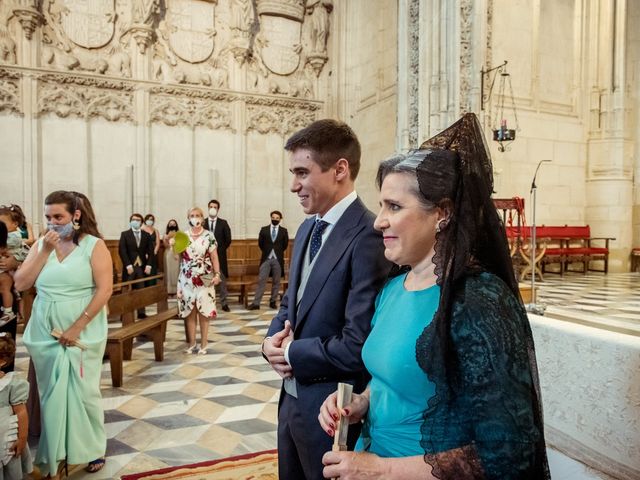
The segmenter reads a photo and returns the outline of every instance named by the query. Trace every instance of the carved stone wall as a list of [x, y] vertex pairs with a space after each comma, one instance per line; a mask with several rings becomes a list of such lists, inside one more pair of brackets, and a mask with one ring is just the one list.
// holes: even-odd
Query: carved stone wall
[[[182, 216], [187, 207], [205, 202], [212, 196], [222, 196], [223, 211], [235, 224], [235, 234], [254, 236], [271, 209], [294, 210], [280, 195], [262, 202], [264, 211], [249, 219], [244, 210], [253, 187], [243, 176], [250, 151], [248, 135], [277, 136], [273, 150], [262, 152], [260, 168], [272, 168], [271, 161], [285, 162], [282, 152], [283, 138], [319, 117], [324, 108], [329, 56], [328, 43], [333, 15], [333, 0], [0, 0], [0, 125], [0, 161], [21, 165], [37, 178], [25, 178], [20, 185], [3, 185], [1, 200], [22, 203], [38, 225], [42, 199], [52, 187], [67, 188], [64, 182], [52, 182], [44, 173], [73, 167], [64, 150], [76, 152], [69, 156], [86, 163], [68, 183], [98, 199], [97, 211], [115, 205], [119, 212], [103, 226], [107, 236], [114, 236], [125, 223], [131, 210], [152, 211], [160, 218]], [[189, 172], [179, 196], [172, 193], [167, 200], [155, 181], [163, 178], [164, 169]], [[116, 171], [113, 200], [96, 174], [106, 159]], [[131, 147], [110, 160], [103, 137], [111, 135], [110, 142]], [[175, 148], [175, 152], [190, 152], [187, 157], [169, 158], [161, 154]], [[168, 137], [177, 143], [161, 151], [155, 145]], [[209, 139], [216, 138], [221, 148], [214, 148]], [[226, 160], [217, 162], [210, 159], [219, 154]], [[70, 136], [59, 137], [65, 129]]]

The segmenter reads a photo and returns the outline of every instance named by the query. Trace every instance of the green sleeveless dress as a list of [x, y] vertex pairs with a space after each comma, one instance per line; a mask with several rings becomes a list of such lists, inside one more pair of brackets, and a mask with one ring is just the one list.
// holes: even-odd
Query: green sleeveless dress
[[[77, 347], [62, 347], [50, 333], [54, 328], [64, 332], [82, 315], [94, 295], [95, 289], [91, 265], [91, 256], [98, 239], [87, 234], [61, 263], [53, 250], [35, 282], [37, 293], [30, 319], [23, 336], [23, 340], [33, 361], [36, 372], [41, 406], [42, 431], [34, 464], [39, 468], [42, 475], [55, 474], [59, 462], [66, 459], [68, 464], [83, 464], [105, 455], [106, 439], [100, 389], [101, 367], [106, 344], [107, 330], [106, 307], [94, 317], [81, 333], [79, 340], [89, 347], [83, 352]], [[42, 239], [37, 247], [42, 249]]]

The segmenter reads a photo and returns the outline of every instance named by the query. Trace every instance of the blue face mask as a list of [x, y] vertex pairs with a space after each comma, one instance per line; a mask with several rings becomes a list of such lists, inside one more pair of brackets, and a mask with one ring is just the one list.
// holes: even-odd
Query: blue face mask
[[141, 227], [141, 222], [138, 220], [131, 220], [130, 223], [131, 228], [135, 230], [139, 230]]
[[62, 239], [70, 237], [74, 231], [72, 222], [62, 225], [54, 224], [48, 224], [47, 226], [48, 230], [54, 231], [58, 233], [58, 234]]

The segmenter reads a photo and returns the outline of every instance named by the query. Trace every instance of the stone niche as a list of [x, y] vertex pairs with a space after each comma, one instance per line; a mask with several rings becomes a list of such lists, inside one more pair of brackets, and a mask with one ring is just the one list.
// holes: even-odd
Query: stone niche
[[92, 199], [106, 237], [115, 237], [126, 225], [130, 211], [154, 212], [162, 229], [169, 218], [178, 218], [184, 226], [187, 207], [204, 206], [210, 197], [222, 200], [221, 215], [231, 221], [236, 237], [254, 237], [272, 209], [283, 210], [291, 227], [302, 217], [293, 195], [287, 194], [288, 176], [283, 144], [289, 134], [321, 116], [326, 104], [319, 92], [325, 92], [330, 58], [327, 48], [333, 10], [331, 0], [0, 0], [0, 163], [9, 174], [3, 177], [0, 201], [23, 204], [36, 226], [40, 225], [42, 198], [56, 188], [83, 190]]

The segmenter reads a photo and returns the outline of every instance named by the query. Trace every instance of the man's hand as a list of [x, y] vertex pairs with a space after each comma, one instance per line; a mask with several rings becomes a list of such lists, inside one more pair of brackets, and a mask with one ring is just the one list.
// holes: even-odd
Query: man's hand
[[127, 273], [130, 275], [132, 275], [134, 272], [133, 266], [130, 265], [126, 267]]
[[153, 268], [149, 265], [146, 265], [144, 271], [145, 275], [149, 275], [151, 272], [151, 268]]
[[264, 354], [274, 370], [283, 378], [288, 378], [292, 376], [292, 368], [286, 361], [284, 355], [283, 341], [293, 334], [289, 321], [286, 321], [284, 329], [267, 339], [263, 343], [262, 350]]

